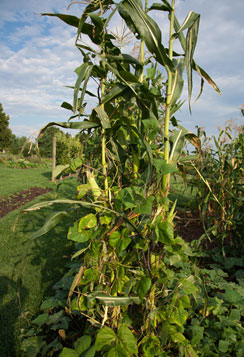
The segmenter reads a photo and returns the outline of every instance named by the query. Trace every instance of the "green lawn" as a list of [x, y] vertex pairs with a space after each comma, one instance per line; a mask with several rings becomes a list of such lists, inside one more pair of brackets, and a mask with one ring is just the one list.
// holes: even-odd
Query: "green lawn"
[[[66, 225], [59, 226], [54, 229], [44, 236], [31, 242], [29, 239], [30, 234], [40, 228], [45, 221], [46, 217], [51, 213], [52, 208], [47, 208], [37, 211], [23, 213], [23, 207], [15, 211], [12, 211], [0, 220], [0, 319], [1, 323], [0, 336], [0, 356], [9, 357], [18, 356], [18, 339], [22, 328], [27, 326], [30, 319], [37, 312], [44, 295], [51, 294], [51, 287], [62, 275], [65, 263], [69, 261], [73, 248], [72, 243], [66, 239], [66, 231], [71, 222], [65, 221]], [[58, 198], [64, 197], [71, 198], [75, 196], [76, 178], [67, 179], [63, 182], [57, 194], [55, 188], [57, 186], [49, 181], [50, 173], [45, 169], [32, 169], [24, 170], [7, 168], [0, 166], [0, 172], [1, 182], [0, 195], [5, 196], [29, 187], [53, 187], [54, 190], [37, 198], [24, 206], [25, 208], [35, 203], [53, 198], [57, 195]]]
[[4, 165], [0, 165], [0, 197], [9, 195], [31, 187], [55, 187], [56, 185], [50, 181], [51, 179], [51, 170], [46, 168], [25, 169], [21, 169], [11, 168]]

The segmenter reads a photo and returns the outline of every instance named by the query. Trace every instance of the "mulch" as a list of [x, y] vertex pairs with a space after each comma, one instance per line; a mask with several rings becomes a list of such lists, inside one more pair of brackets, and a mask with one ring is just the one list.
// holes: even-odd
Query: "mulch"
[[50, 191], [52, 189], [47, 188], [43, 188], [33, 187], [35, 188], [30, 188], [22, 191], [18, 193], [11, 195], [7, 197], [0, 198], [0, 218], [1, 218], [11, 211], [16, 209], [20, 207], [28, 202], [32, 201], [34, 198], [46, 193]]

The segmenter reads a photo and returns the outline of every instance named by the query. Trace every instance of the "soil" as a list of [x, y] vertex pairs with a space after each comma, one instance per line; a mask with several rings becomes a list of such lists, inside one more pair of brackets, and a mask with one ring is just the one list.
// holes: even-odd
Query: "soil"
[[184, 238], [185, 241], [190, 242], [199, 239], [204, 232], [203, 226], [200, 218], [198, 212], [187, 211], [183, 213], [178, 211], [176, 216], [175, 219], [176, 227], [175, 227], [180, 237]]
[[14, 210], [31, 201], [36, 197], [40, 195], [44, 194], [50, 191], [52, 189], [33, 187], [35, 188], [30, 188], [22, 191], [18, 193], [11, 195], [7, 197], [0, 198], [0, 218], [1, 218], [11, 211]]
[[[198, 214], [195, 212], [188, 211], [184, 212], [177, 212], [175, 220], [176, 225], [176, 229], [178, 233], [185, 241], [190, 242], [193, 240], [198, 239], [204, 232], [201, 221]], [[32, 201], [36, 197], [50, 191], [50, 189], [46, 188], [41, 188], [35, 187], [20, 192], [4, 198], [0, 198], [0, 218], [1, 218], [11, 211], [16, 209], [20, 207], [26, 203]]]

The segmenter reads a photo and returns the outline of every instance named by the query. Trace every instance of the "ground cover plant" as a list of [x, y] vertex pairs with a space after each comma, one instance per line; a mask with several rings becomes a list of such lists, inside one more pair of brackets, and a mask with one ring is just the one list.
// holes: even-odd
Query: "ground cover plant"
[[[0, 340], [0, 356], [11, 356], [20, 355], [19, 349], [21, 330], [29, 325], [31, 319], [37, 312], [45, 294], [50, 294], [52, 284], [62, 276], [64, 264], [72, 250], [72, 242], [63, 242], [62, 236], [65, 232], [65, 220], [63, 227], [57, 227], [51, 234], [47, 234], [44, 240], [30, 242], [29, 237], [32, 232], [42, 226], [45, 220], [45, 215], [51, 214], [49, 209], [29, 215], [23, 214], [23, 209], [29, 207], [30, 203], [18, 208], [14, 206], [12, 211], [0, 219], [0, 288], [0, 319], [1, 323]], [[51, 173], [46, 169], [28, 169], [28, 179], [22, 170], [10, 168], [0, 165], [1, 183], [0, 214], [3, 208], [5, 214], [9, 204], [1, 201], [12, 197], [11, 204], [15, 202], [16, 196], [26, 188], [35, 187], [35, 191], [40, 190], [39, 194], [46, 192], [47, 187], [49, 192], [37, 198], [32, 203], [55, 197], [66, 198], [75, 194], [76, 179], [67, 179], [59, 188], [58, 193], [56, 184], [50, 182]], [[21, 202], [24, 203], [28, 197], [27, 193]]]
[[[55, 210], [40, 230], [33, 233], [32, 240], [44, 235], [56, 225], [62, 226], [62, 219], [77, 216], [75, 222], [70, 222], [67, 238], [77, 245], [64, 277], [54, 285], [54, 294], [41, 304], [41, 313], [33, 321], [31, 328], [25, 333], [22, 345], [23, 353], [28, 356], [121, 356], [216, 356], [243, 355], [243, 308], [244, 290], [240, 283], [243, 271], [232, 282], [228, 281], [229, 275], [216, 251], [215, 258], [216, 262], [203, 268], [199, 267], [199, 258], [204, 260], [206, 256], [195, 251], [179, 236], [174, 228], [176, 201], [171, 201], [169, 196], [171, 175], [179, 170], [184, 171], [184, 166], [197, 157], [190, 155], [184, 155], [182, 151], [187, 139], [200, 150], [200, 138], [178, 125], [175, 114], [182, 104], [180, 98], [184, 84], [183, 73], [186, 69], [189, 103], [191, 109], [192, 81], [192, 71], [196, 71], [201, 79], [200, 95], [206, 79], [218, 93], [218, 87], [209, 76], [193, 59], [198, 33], [200, 15], [191, 11], [181, 26], [175, 15], [175, 2], [162, 1], [149, 7], [138, 0], [124, 0], [117, 4], [106, 0], [102, 2], [89, 2], [80, 18], [63, 14], [43, 14], [56, 17], [77, 28], [76, 46], [81, 51], [83, 63], [76, 69], [77, 79], [74, 88], [73, 104], [63, 103], [63, 107], [73, 112], [68, 123], [49, 123], [43, 130], [53, 125], [79, 129], [88, 145], [83, 148], [84, 157], [73, 160], [69, 165], [71, 170], [80, 169], [81, 184], [77, 186], [77, 199], [43, 201], [29, 208], [29, 212], [59, 204], [66, 205], [68, 209]], [[115, 13], [123, 19], [130, 30], [140, 40], [140, 59], [124, 54], [109, 30], [109, 24]], [[169, 19], [169, 47], [162, 45], [160, 28], [148, 14], [154, 10], [167, 12]], [[85, 95], [95, 95], [88, 90], [88, 81], [95, 77], [97, 84], [97, 104], [89, 114], [85, 114]], [[173, 49], [174, 41], [179, 41], [181, 52], [177, 54]], [[145, 60], [144, 45], [150, 54]], [[89, 44], [83, 42], [84, 35], [89, 37]], [[83, 121], [73, 121], [83, 117]], [[163, 67], [166, 77], [162, 76]]]

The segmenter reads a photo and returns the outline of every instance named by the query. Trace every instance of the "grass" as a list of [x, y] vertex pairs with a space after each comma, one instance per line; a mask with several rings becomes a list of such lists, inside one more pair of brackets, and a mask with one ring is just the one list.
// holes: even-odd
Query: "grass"
[[[51, 212], [53, 208], [48, 208], [33, 212], [23, 213], [23, 207], [15, 211], [12, 211], [0, 220], [0, 318], [1, 324], [0, 335], [0, 356], [11, 357], [22, 355], [18, 352], [19, 338], [22, 328], [27, 326], [32, 316], [36, 314], [44, 296], [52, 293], [51, 286], [62, 276], [65, 263], [68, 262], [73, 249], [72, 243], [66, 239], [66, 231], [70, 223], [68, 220], [62, 222], [62, 226], [57, 227], [44, 236], [30, 242], [29, 235], [34, 231], [38, 230], [43, 224], [46, 218]], [[0, 194], [5, 196], [24, 189], [30, 187], [36, 186], [41, 187], [55, 187], [55, 184], [49, 182], [49, 172], [45, 169], [32, 169], [24, 170], [7, 168], [0, 166], [0, 175], [1, 183]], [[65, 180], [62, 184], [58, 193], [58, 197], [65, 197], [72, 198], [75, 194], [76, 178]], [[55, 198], [56, 194], [54, 189], [53, 191], [39, 197], [25, 205], [25, 208], [40, 201]], [[9, 178], [6, 176], [10, 174]]]
[[45, 187], [55, 188], [56, 184], [51, 182], [51, 172], [49, 169], [45, 168], [25, 169], [21, 169], [11, 168], [4, 165], [0, 165], [0, 183], [1, 181], [0, 190], [0, 197], [9, 195], [31, 187], [42, 187], [47, 188]]

